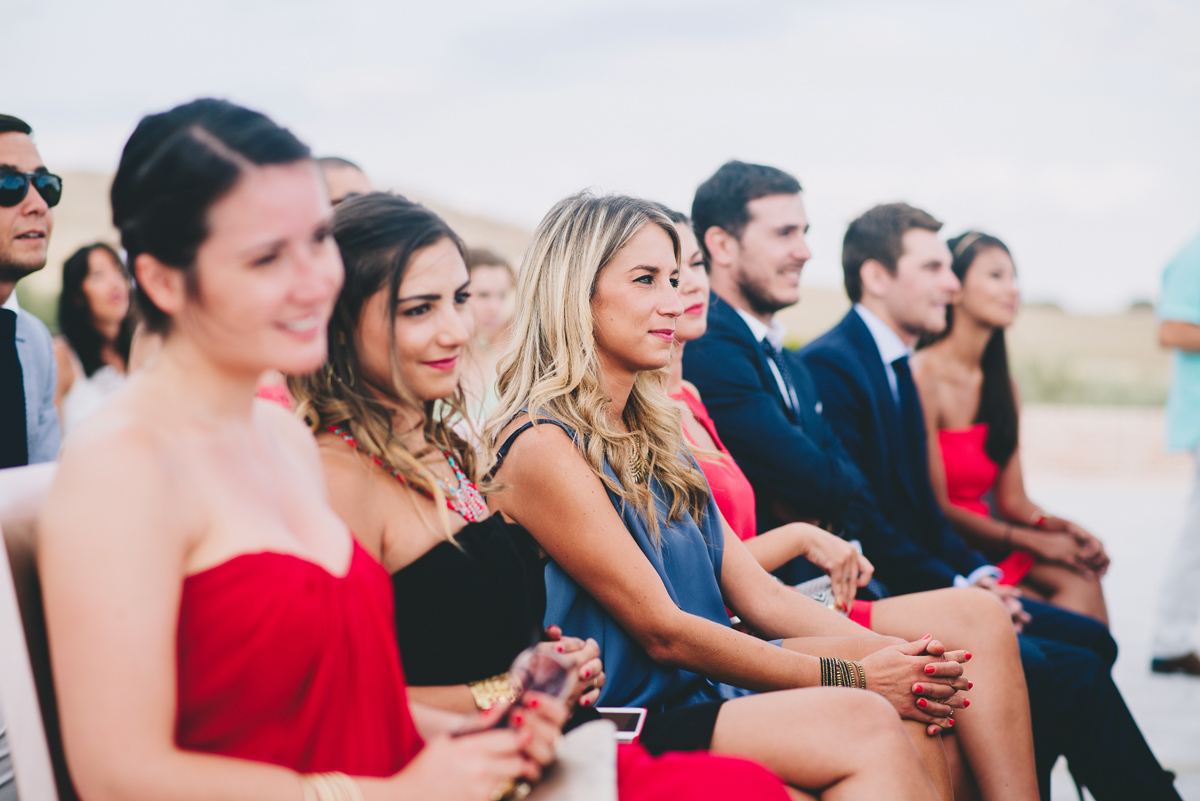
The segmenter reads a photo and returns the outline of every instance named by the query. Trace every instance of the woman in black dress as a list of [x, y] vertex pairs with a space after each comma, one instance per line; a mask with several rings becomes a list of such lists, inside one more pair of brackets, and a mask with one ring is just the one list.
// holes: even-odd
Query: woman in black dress
[[[451, 426], [464, 412], [458, 366], [473, 325], [467, 301], [469, 279], [458, 237], [429, 209], [394, 195], [371, 194], [338, 205], [333, 232], [346, 266], [346, 279], [329, 326], [329, 362], [315, 373], [288, 381], [298, 409], [317, 435], [332, 504], [361, 542], [392, 573], [398, 641], [412, 698], [461, 713], [485, 708], [511, 692], [504, 675], [515, 655], [532, 644], [564, 654], [572, 662], [576, 678], [568, 701], [587, 712], [604, 681], [597, 644], [542, 631], [545, 597], [540, 553], [529, 534], [488, 511], [476, 455]], [[618, 789], [623, 801], [637, 798], [670, 773], [672, 797], [715, 798], [734, 785], [739, 797], [783, 798], [783, 786], [764, 769], [742, 760], [700, 755], [653, 761], [639, 748], [619, 750]]]

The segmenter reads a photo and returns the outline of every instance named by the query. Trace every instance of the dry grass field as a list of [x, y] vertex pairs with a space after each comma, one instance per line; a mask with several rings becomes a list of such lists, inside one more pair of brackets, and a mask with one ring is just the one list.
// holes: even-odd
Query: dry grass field
[[[1027, 306], [1008, 335], [1014, 372], [1026, 403], [1056, 403], [1154, 406], [1163, 404], [1168, 383], [1169, 358], [1155, 343], [1155, 320], [1149, 309], [1102, 316], [1070, 314], [1050, 306]], [[21, 302], [53, 325], [53, 305], [57, 294], [63, 261], [79, 246], [99, 240], [117, 243], [115, 231], [111, 228], [107, 195], [111, 176], [72, 171], [64, 176], [65, 192], [57, 214], [47, 269], [18, 285]], [[830, 328], [850, 306], [841, 287], [804, 286], [801, 304], [782, 313], [793, 346], [800, 345]], [[518, 264], [530, 233], [526, 230], [429, 202], [470, 245], [490, 247]]]

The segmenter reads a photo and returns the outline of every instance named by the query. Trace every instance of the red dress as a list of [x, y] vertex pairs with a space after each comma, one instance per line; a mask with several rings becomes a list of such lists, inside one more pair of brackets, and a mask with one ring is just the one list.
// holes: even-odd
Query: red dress
[[[940, 429], [938, 433], [949, 500], [954, 505], [973, 513], [991, 518], [991, 511], [982, 498], [994, 485], [999, 474], [999, 468], [986, 453], [985, 446], [988, 430], [988, 423], [978, 423], [966, 429]], [[1014, 585], [1020, 582], [1033, 566], [1034, 557], [1026, 551], [1014, 551], [996, 565], [1002, 570], [1001, 584]]]
[[387, 777], [401, 770], [424, 746], [408, 710], [405, 684], [395, 640], [389, 575], [355, 542], [348, 574], [339, 578], [317, 564], [294, 555], [272, 552], [246, 553], [184, 579], [178, 629], [178, 713], [175, 738], [181, 748], [271, 763], [304, 773], [337, 771], [358, 776]]
[[[695, 418], [707, 431], [721, 454], [720, 460], [699, 459], [700, 466], [710, 486], [711, 491], [721, 513], [739, 539], [745, 541], [757, 535], [755, 494], [752, 486], [719, 438], [715, 425], [702, 401], [690, 392], [685, 384], [680, 393], [670, 397], [684, 401]], [[872, 601], [856, 600], [851, 608], [850, 619], [866, 628], [870, 628]], [[696, 444], [684, 426], [684, 432], [691, 443]]]

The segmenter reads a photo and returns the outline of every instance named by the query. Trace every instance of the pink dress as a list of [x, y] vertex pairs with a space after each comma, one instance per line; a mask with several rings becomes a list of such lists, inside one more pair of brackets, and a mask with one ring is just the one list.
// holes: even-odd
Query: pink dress
[[[718, 436], [715, 425], [703, 403], [684, 386], [679, 394], [670, 396], [684, 401], [695, 418], [706, 429], [720, 454], [719, 460], [699, 459], [700, 466], [710, 486], [711, 491], [721, 513], [739, 539], [745, 541], [757, 535], [755, 494], [752, 486]], [[855, 600], [849, 614], [851, 620], [866, 628], [871, 628], [871, 601]], [[695, 444], [685, 426], [684, 432], [691, 443]]]
[[[993, 487], [999, 475], [999, 468], [986, 453], [985, 446], [988, 430], [988, 423], [978, 423], [966, 429], [942, 429], [938, 432], [949, 499], [955, 506], [985, 517], [991, 517], [991, 511], [983, 498]], [[1002, 570], [1001, 584], [1014, 585], [1020, 582], [1033, 566], [1035, 558], [1026, 551], [1013, 551], [996, 565]]]

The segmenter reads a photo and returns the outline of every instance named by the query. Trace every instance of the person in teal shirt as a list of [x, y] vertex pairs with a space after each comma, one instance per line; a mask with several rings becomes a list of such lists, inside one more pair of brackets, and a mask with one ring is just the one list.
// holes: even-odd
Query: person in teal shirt
[[1167, 446], [1170, 451], [1189, 450], [1197, 457], [1197, 471], [1189, 500], [1183, 529], [1171, 558], [1167, 576], [1160, 593], [1152, 645], [1151, 670], [1162, 673], [1179, 673], [1200, 676], [1200, 657], [1192, 639], [1200, 613], [1200, 235], [1196, 235], [1177, 255], [1164, 270], [1162, 296], [1158, 309], [1160, 321], [1159, 340], [1162, 346], [1172, 349], [1172, 381], [1167, 404]]

